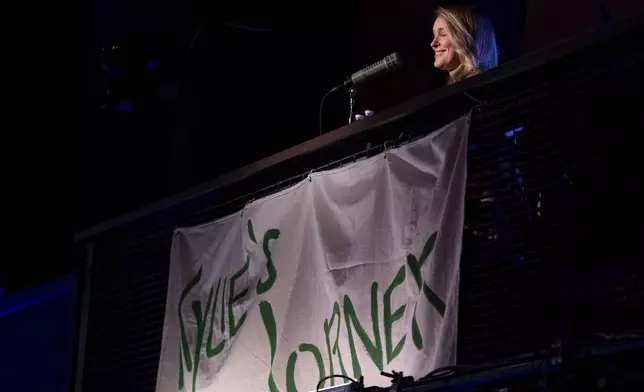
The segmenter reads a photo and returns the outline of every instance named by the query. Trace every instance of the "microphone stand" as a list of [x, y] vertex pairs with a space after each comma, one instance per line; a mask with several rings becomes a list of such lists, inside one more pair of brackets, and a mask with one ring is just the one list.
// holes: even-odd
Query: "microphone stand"
[[350, 125], [353, 121], [353, 113], [355, 105], [355, 100], [356, 92], [357, 92], [356, 88], [352, 86], [349, 90], [349, 117], [348, 122]]

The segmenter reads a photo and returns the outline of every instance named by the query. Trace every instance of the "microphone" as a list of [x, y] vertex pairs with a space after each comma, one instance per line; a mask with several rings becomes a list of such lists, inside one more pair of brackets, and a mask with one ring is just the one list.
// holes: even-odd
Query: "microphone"
[[397, 52], [387, 56], [383, 59], [364, 68], [354, 73], [344, 82], [344, 86], [357, 85], [378, 75], [381, 75], [391, 70], [397, 69], [402, 66], [402, 60]]

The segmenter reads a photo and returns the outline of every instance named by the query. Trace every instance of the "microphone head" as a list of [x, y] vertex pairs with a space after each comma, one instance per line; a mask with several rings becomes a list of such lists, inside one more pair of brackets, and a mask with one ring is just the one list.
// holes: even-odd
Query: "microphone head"
[[353, 74], [345, 81], [344, 85], [356, 85], [374, 77], [398, 68], [402, 67], [402, 61], [397, 51], [378, 61], [368, 66]]
[[401, 57], [398, 52], [395, 52], [385, 57], [385, 61], [388, 70], [391, 70], [399, 68], [403, 65], [403, 62]]

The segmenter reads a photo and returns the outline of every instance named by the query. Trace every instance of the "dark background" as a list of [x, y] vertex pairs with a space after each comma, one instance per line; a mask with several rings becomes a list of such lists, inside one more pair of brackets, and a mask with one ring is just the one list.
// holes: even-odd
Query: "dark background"
[[[16, 84], [20, 110], [9, 137], [18, 134], [18, 141], [5, 139], [5, 182], [17, 203], [8, 203], [6, 215], [18, 212], [19, 225], [7, 224], [23, 241], [14, 256], [5, 256], [0, 266], [0, 286], [6, 294], [77, 268], [71, 254], [73, 232], [95, 224], [284, 149], [318, 135], [318, 104], [323, 94], [353, 72], [397, 50], [406, 54], [406, 68], [359, 91], [358, 108], [378, 110], [443, 85], [445, 76], [433, 69], [429, 44], [433, 9], [439, 4], [455, 3], [417, 0], [389, 1], [379, 0], [296, 2], [279, 0], [229, 2], [162, 0], [91, 0], [67, 10], [58, 5], [32, 11], [23, 25], [7, 37], [16, 43], [17, 55], [11, 58], [22, 77], [7, 74], [7, 82]], [[503, 62], [581, 33], [642, 9], [642, 4], [620, 0], [595, 1], [569, 0], [562, 4], [553, 0], [475, 1], [489, 13], [495, 24]], [[324, 132], [338, 127], [346, 121], [347, 97], [341, 92], [329, 97], [324, 110]]]
[[78, 288], [78, 279], [80, 274], [76, 273], [57, 278], [36, 286], [32, 286], [16, 295], [0, 298], [0, 346], [2, 350], [0, 357], [0, 378], [4, 392], [17, 390], [32, 391], [67, 392], [72, 390], [74, 369], [74, 359], [76, 355], [76, 340]]

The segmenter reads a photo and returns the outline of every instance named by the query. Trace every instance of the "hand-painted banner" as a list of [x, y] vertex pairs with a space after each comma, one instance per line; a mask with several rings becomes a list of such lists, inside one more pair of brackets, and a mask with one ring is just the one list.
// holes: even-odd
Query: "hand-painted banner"
[[[205, 225], [176, 230], [173, 238], [164, 330], [156, 391], [261, 391], [280, 392], [313, 391], [321, 378], [337, 373], [357, 379], [364, 375], [366, 385], [390, 385], [390, 380], [380, 376], [380, 371], [400, 371], [419, 378], [435, 368], [455, 363], [459, 272], [466, 172], [467, 135], [469, 123], [468, 115], [417, 141], [335, 170], [316, 173], [295, 186], [252, 203], [242, 211]], [[338, 385], [346, 381], [337, 379], [325, 381], [324, 386]]]

